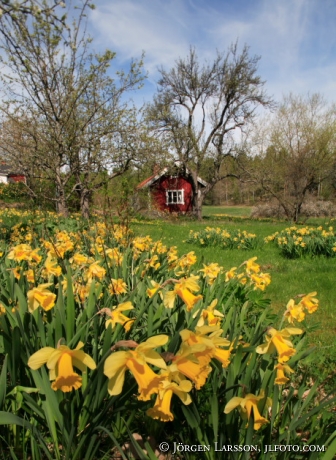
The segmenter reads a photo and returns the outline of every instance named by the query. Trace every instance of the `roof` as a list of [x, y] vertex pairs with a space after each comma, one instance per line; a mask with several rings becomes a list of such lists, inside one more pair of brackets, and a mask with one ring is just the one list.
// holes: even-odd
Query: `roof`
[[0, 166], [0, 175], [6, 175], [6, 176], [10, 174], [11, 172], [11, 168], [7, 165], [3, 163], [1, 163]]
[[0, 162], [0, 175], [4, 176], [17, 175], [25, 175], [23, 172], [15, 171], [8, 165], [6, 163], [2, 162], [1, 164]]
[[[148, 187], [149, 187], [153, 184], [169, 171], [168, 167], [165, 167], [165, 168], [158, 173], [159, 174], [154, 174], [141, 182], [136, 188], [137, 189], [142, 189]], [[197, 176], [197, 180], [203, 187], [207, 186], [207, 182]], [[190, 169], [186, 168], [186, 175], [191, 175]]]

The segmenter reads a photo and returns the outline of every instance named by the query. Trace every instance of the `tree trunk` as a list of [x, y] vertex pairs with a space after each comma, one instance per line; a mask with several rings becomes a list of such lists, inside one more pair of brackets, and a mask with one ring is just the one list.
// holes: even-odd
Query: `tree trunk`
[[201, 221], [202, 219], [202, 207], [204, 196], [199, 188], [198, 191], [196, 198], [196, 208], [195, 213], [198, 221]]
[[90, 215], [90, 202], [91, 192], [85, 188], [82, 188], [80, 192], [80, 205], [82, 217], [85, 219], [89, 219]]
[[60, 180], [57, 184], [56, 187], [56, 209], [57, 213], [65, 217], [69, 216], [68, 215], [68, 209], [66, 201], [64, 187]]

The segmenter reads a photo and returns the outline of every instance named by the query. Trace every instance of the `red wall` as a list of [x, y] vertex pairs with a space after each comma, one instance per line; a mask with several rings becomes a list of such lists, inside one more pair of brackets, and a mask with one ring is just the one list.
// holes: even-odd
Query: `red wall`
[[[170, 212], [188, 212], [192, 211], [192, 186], [190, 182], [184, 177], [180, 177], [162, 176], [152, 187], [153, 206], [157, 206], [161, 210], [166, 210]], [[184, 204], [178, 204], [166, 205], [166, 190], [180, 190], [184, 189]]]
[[10, 174], [9, 176], [8, 174], [8, 179], [12, 182], [25, 182], [25, 176], [23, 175], [18, 175]]

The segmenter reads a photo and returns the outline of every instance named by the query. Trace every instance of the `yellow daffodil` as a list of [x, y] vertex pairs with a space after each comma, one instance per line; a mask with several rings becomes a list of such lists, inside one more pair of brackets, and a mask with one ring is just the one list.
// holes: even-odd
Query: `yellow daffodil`
[[174, 306], [176, 295], [180, 297], [186, 305], [189, 312], [200, 299], [204, 297], [201, 295], [195, 295], [191, 292], [197, 292], [200, 288], [197, 282], [200, 277], [192, 275], [190, 277], [179, 280], [175, 285], [173, 291], [167, 291], [163, 293], [163, 301], [166, 308], [173, 308]]
[[169, 337], [165, 335], [159, 335], [150, 338], [146, 341], [138, 345], [134, 350], [124, 351], [118, 351], [111, 354], [106, 360], [104, 366], [104, 374], [109, 378], [108, 391], [111, 395], [119, 395], [122, 391], [125, 377], [125, 373], [127, 369], [131, 371], [138, 384], [139, 390], [143, 400], [149, 399], [150, 395], [146, 395], [146, 392], [149, 388], [151, 383], [157, 376], [147, 363], [151, 364], [162, 369], [166, 369], [166, 365], [162, 357], [153, 349], [167, 343]]
[[110, 292], [114, 295], [119, 295], [127, 292], [127, 286], [123, 279], [112, 279], [110, 284], [109, 287]]
[[126, 332], [128, 332], [135, 320], [131, 320], [121, 312], [128, 311], [134, 309], [131, 302], [127, 301], [129, 302], [122, 303], [115, 307], [111, 310], [107, 308], [104, 309], [104, 311], [109, 317], [105, 324], [106, 329], [111, 323], [112, 329], [118, 324], [121, 324], [124, 328]]
[[111, 262], [119, 266], [120, 266], [123, 260], [123, 257], [118, 248], [109, 248], [105, 250], [105, 254], [107, 255]]
[[85, 255], [79, 253], [75, 253], [73, 257], [70, 259], [70, 263], [78, 266], [83, 265], [89, 262], [89, 257]]
[[210, 359], [207, 353], [203, 353], [206, 348], [204, 344], [199, 344], [192, 346], [182, 343], [179, 351], [172, 359], [172, 363], [169, 367], [169, 371], [172, 373], [181, 373], [193, 382], [194, 382], [196, 389], [200, 389], [205, 383], [208, 376], [212, 370], [211, 366], [209, 365]]
[[22, 267], [18, 266], [13, 269], [12, 270], [14, 276], [18, 281], [21, 277], [21, 275]]
[[279, 363], [275, 366], [275, 368], [277, 371], [276, 379], [275, 380], [275, 384], [281, 385], [286, 384], [289, 380], [288, 376], [287, 378], [285, 374], [285, 373], [290, 374], [290, 373], [294, 373], [293, 369], [291, 369], [287, 364], [283, 364]]
[[[175, 270], [177, 275], [181, 275], [190, 268], [190, 266], [195, 264], [197, 260], [196, 256], [193, 250], [187, 254], [183, 255], [176, 263]], [[181, 272], [176, 270], [181, 269]]]
[[271, 354], [277, 351], [279, 363], [284, 363], [288, 361], [296, 352], [292, 343], [287, 339], [292, 335], [297, 335], [302, 334], [303, 330], [296, 328], [286, 328], [280, 331], [278, 331], [271, 327], [267, 330], [266, 343], [261, 345], [256, 348], [256, 352], [260, 354], [264, 354], [266, 353]]
[[314, 297], [317, 295], [317, 292], [312, 292], [302, 297], [299, 303], [303, 308], [307, 310], [310, 314], [316, 311], [317, 310], [319, 301], [318, 300], [318, 299]]
[[302, 305], [295, 305], [295, 303], [293, 299], [291, 299], [287, 304], [286, 310], [283, 317], [287, 318], [287, 319], [289, 323], [293, 323], [295, 319], [297, 322], [302, 322], [305, 318], [305, 313], [304, 313]]
[[264, 291], [267, 286], [271, 283], [271, 279], [269, 274], [267, 273], [263, 273], [253, 274], [253, 272], [250, 276], [250, 278], [254, 285], [254, 290], [259, 289], [263, 291]]
[[91, 369], [95, 369], [96, 365], [93, 359], [82, 351], [84, 344], [79, 342], [76, 349], [72, 350], [68, 347], [64, 345], [60, 345], [57, 349], [50, 347], [43, 348], [32, 355], [28, 361], [28, 365], [31, 369], [35, 370], [39, 369], [42, 365], [47, 364], [50, 380], [54, 381], [51, 386], [54, 391], [60, 390], [64, 392], [69, 392], [73, 389], [77, 389], [81, 387], [83, 378], [74, 371], [73, 366], [85, 373], [87, 366]]
[[85, 300], [89, 295], [91, 287], [91, 283], [87, 283], [84, 285], [82, 285], [77, 282], [75, 282], [74, 287], [74, 292], [78, 295], [81, 302], [84, 302]]
[[12, 248], [8, 255], [7, 256], [8, 259], [18, 262], [25, 260], [29, 261], [30, 259], [31, 261], [31, 256], [32, 248], [27, 244], [21, 244]]
[[58, 277], [61, 275], [62, 271], [61, 267], [58, 265], [57, 264], [57, 260], [52, 258], [53, 257], [49, 254], [45, 262], [44, 267], [44, 274], [47, 276], [53, 275], [57, 277]]
[[6, 309], [4, 305], [0, 303], [0, 316], [2, 316], [6, 314]]
[[30, 254], [31, 260], [37, 263], [40, 263], [41, 259], [42, 261], [42, 256], [37, 253], [41, 250], [39, 248], [35, 248], [37, 249], [32, 250]]
[[203, 264], [203, 269], [198, 270], [203, 273], [206, 278], [209, 285], [212, 285], [222, 270], [222, 267], [219, 266], [218, 263], [211, 263], [207, 265]]
[[[209, 361], [213, 358], [216, 359], [222, 363], [222, 367], [229, 367], [231, 352], [233, 347], [229, 340], [221, 336], [223, 331], [217, 326], [203, 326], [195, 328], [195, 333], [188, 330], [182, 330], [180, 333], [182, 340], [190, 346], [201, 344], [205, 346], [205, 350], [201, 354], [207, 356]], [[199, 358], [199, 353], [195, 353], [196, 357]], [[221, 347], [225, 347], [227, 349], [222, 349]]]
[[[218, 301], [218, 299], [214, 299], [211, 303], [206, 309], [202, 309], [200, 315], [197, 325], [199, 327], [205, 325], [205, 323], [210, 326], [219, 325], [221, 321], [221, 320], [224, 316], [222, 313], [215, 309], [217, 305]], [[195, 318], [199, 313], [199, 311], [197, 311], [194, 315]]]
[[35, 278], [34, 271], [31, 269], [28, 270], [24, 272], [24, 273], [27, 279], [30, 283], [34, 283], [35, 282]]
[[147, 295], [151, 298], [155, 295], [156, 291], [157, 293], [161, 287], [160, 283], [158, 283], [153, 280], [150, 281], [150, 282], [153, 287], [152, 288], [148, 288], [146, 292], [147, 292]]
[[51, 283], [46, 283], [38, 286], [27, 292], [28, 302], [28, 308], [30, 312], [35, 311], [40, 305], [46, 312], [55, 306], [56, 295], [48, 290], [47, 288], [53, 284]]
[[225, 273], [225, 281], [227, 282], [234, 278], [236, 275], [236, 273], [235, 273], [237, 269], [237, 267], [234, 267], [232, 268], [228, 271]]
[[182, 402], [186, 405], [190, 404], [192, 401], [189, 393], [192, 389], [192, 385], [190, 381], [186, 380], [182, 380], [179, 384], [175, 382], [165, 380], [160, 383], [158, 390], [158, 394], [155, 402], [154, 407], [147, 410], [146, 414], [154, 419], [160, 420], [164, 422], [172, 421], [174, 418], [170, 408], [172, 395], [174, 394], [178, 396]]
[[265, 399], [264, 391], [262, 389], [259, 396], [252, 394], [247, 394], [244, 398], [240, 397], [233, 397], [226, 405], [224, 411], [225, 415], [229, 413], [236, 408], [238, 408], [240, 412], [243, 419], [249, 420], [251, 416], [251, 413], [253, 413], [254, 427], [255, 430], [259, 430], [263, 425], [269, 423], [269, 422], [266, 418], [262, 417], [259, 411], [258, 406], [259, 401]]
[[97, 261], [93, 263], [88, 267], [87, 275], [89, 283], [94, 278], [101, 280], [105, 277], [106, 272], [105, 268], [104, 268], [99, 265], [99, 261]]
[[175, 265], [178, 258], [177, 248], [178, 247], [174, 246], [170, 248], [167, 254], [167, 260], [169, 264], [170, 268], [173, 268]]
[[260, 269], [260, 268], [259, 264], [255, 263], [256, 259], [257, 261], [257, 257], [253, 257], [243, 263], [246, 265], [245, 269], [247, 273], [259, 273]]
[[174, 290], [177, 295], [181, 298], [187, 307], [187, 311], [191, 311], [196, 303], [204, 297], [201, 295], [195, 295], [191, 293], [188, 289], [177, 286]]

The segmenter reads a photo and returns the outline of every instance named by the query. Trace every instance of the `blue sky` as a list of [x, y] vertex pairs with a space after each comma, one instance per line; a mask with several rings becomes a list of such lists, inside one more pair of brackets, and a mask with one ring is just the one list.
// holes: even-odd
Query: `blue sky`
[[95, 0], [96, 9], [89, 14], [89, 31], [94, 39], [93, 47], [98, 51], [108, 48], [117, 53], [116, 67], [125, 67], [131, 58], [139, 58], [145, 51], [145, 68], [148, 73], [148, 80], [145, 86], [135, 97], [135, 102], [150, 101], [156, 89], [156, 83], [159, 77], [158, 69], [161, 65], [166, 69], [170, 69], [177, 58], [187, 56], [190, 45], [195, 47], [200, 59], [211, 61], [216, 53], [216, 49], [225, 52], [236, 39], [241, 47], [246, 43], [250, 48], [251, 55], [258, 55], [262, 58], [259, 63], [259, 74], [266, 82], [265, 89], [277, 100], [281, 100], [282, 95], [290, 92], [304, 94], [318, 92], [322, 93], [328, 102], [336, 102], [336, 0]]

